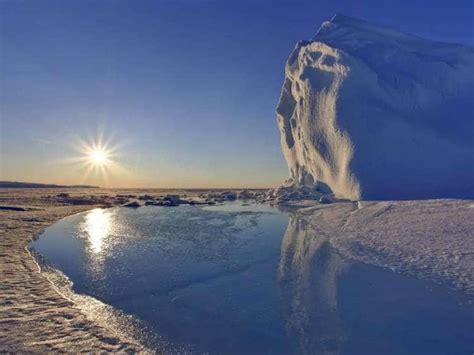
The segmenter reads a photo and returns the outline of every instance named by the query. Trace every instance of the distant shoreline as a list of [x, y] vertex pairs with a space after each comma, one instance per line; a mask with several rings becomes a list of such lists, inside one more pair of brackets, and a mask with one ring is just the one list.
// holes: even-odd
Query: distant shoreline
[[191, 192], [212, 191], [228, 191], [241, 190], [264, 191], [275, 188], [273, 187], [202, 187], [105, 187], [90, 185], [66, 185], [48, 184], [28, 182], [4, 181], [0, 181], [0, 188], [4, 189], [13, 188], [25, 189], [28, 188], [41, 188], [62, 189], [66, 188], [73, 189], [77, 188], [81, 189], [85, 189], [89, 188], [92, 189], [115, 190], [151, 191], [155, 190], [166, 191], [170, 190], [175, 191], [187, 191]]
[[99, 188], [98, 186], [86, 185], [62, 185], [51, 184], [33, 183], [27, 182], [5, 181], [0, 181], [0, 188]]

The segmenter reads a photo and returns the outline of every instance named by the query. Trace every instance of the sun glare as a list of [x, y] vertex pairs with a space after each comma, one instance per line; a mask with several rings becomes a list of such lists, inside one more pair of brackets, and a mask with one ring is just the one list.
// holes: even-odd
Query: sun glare
[[111, 213], [105, 210], [99, 209], [94, 209], [86, 214], [84, 229], [87, 234], [90, 245], [90, 249], [93, 253], [97, 253], [101, 252], [108, 237], [111, 230]]
[[100, 149], [93, 149], [89, 154], [89, 158], [91, 163], [97, 165], [102, 165], [106, 163], [108, 155], [106, 151], [99, 148]]
[[118, 144], [113, 144], [111, 138], [105, 140], [101, 133], [97, 137], [86, 140], [79, 139], [79, 141], [75, 144], [75, 148], [81, 155], [71, 159], [71, 161], [79, 163], [84, 170], [84, 174], [81, 180], [82, 183], [97, 184], [104, 186], [108, 186], [109, 182], [109, 176], [112, 174], [118, 174], [123, 175], [126, 171], [119, 161]]

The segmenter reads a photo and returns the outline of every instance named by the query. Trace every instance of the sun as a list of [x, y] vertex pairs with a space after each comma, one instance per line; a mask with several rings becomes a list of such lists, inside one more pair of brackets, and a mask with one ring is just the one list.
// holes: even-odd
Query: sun
[[91, 164], [101, 166], [99, 165], [104, 165], [106, 164], [108, 159], [108, 155], [107, 151], [101, 148], [93, 148], [88, 154], [88, 158]]
[[81, 183], [108, 186], [110, 182], [110, 177], [113, 175], [122, 177], [128, 173], [128, 169], [120, 161], [121, 156], [120, 151], [124, 143], [123, 139], [118, 143], [113, 141], [112, 137], [109, 133], [108, 139], [104, 139], [104, 135], [100, 133], [95, 136], [89, 136], [88, 139], [80, 138], [71, 143], [72, 148], [79, 154], [67, 160], [78, 166], [78, 172], [82, 171]]
[[96, 175], [105, 175], [112, 168], [117, 166], [116, 157], [116, 148], [112, 147], [99, 139], [87, 143], [82, 141], [80, 150], [82, 155], [79, 159], [83, 164], [86, 169], [87, 176], [89, 173], [93, 173]]

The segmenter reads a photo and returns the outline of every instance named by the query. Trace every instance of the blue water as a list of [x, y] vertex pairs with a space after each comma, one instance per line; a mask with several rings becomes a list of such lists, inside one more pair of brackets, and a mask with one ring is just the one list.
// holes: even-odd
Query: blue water
[[74, 292], [90, 295], [124, 312], [135, 316], [158, 336], [143, 339], [149, 346], [160, 348], [159, 342], [169, 343], [168, 351], [219, 354], [381, 354], [432, 353], [443, 354], [470, 354], [474, 349], [474, 311], [472, 300], [463, 295], [423, 281], [345, 259], [331, 247], [326, 237], [316, 235], [303, 219], [264, 205], [233, 203], [221, 206], [205, 207], [192, 206], [98, 209], [66, 218], [48, 228], [31, 246], [54, 267], [60, 270], [72, 280]]

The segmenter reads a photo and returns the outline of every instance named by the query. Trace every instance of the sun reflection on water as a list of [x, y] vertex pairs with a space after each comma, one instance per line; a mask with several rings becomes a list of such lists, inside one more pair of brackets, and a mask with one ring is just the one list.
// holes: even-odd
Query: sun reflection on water
[[85, 217], [84, 230], [87, 234], [90, 246], [91, 251], [96, 254], [101, 252], [104, 248], [108, 237], [112, 230], [112, 225], [111, 212], [103, 209], [94, 209], [88, 213]]

